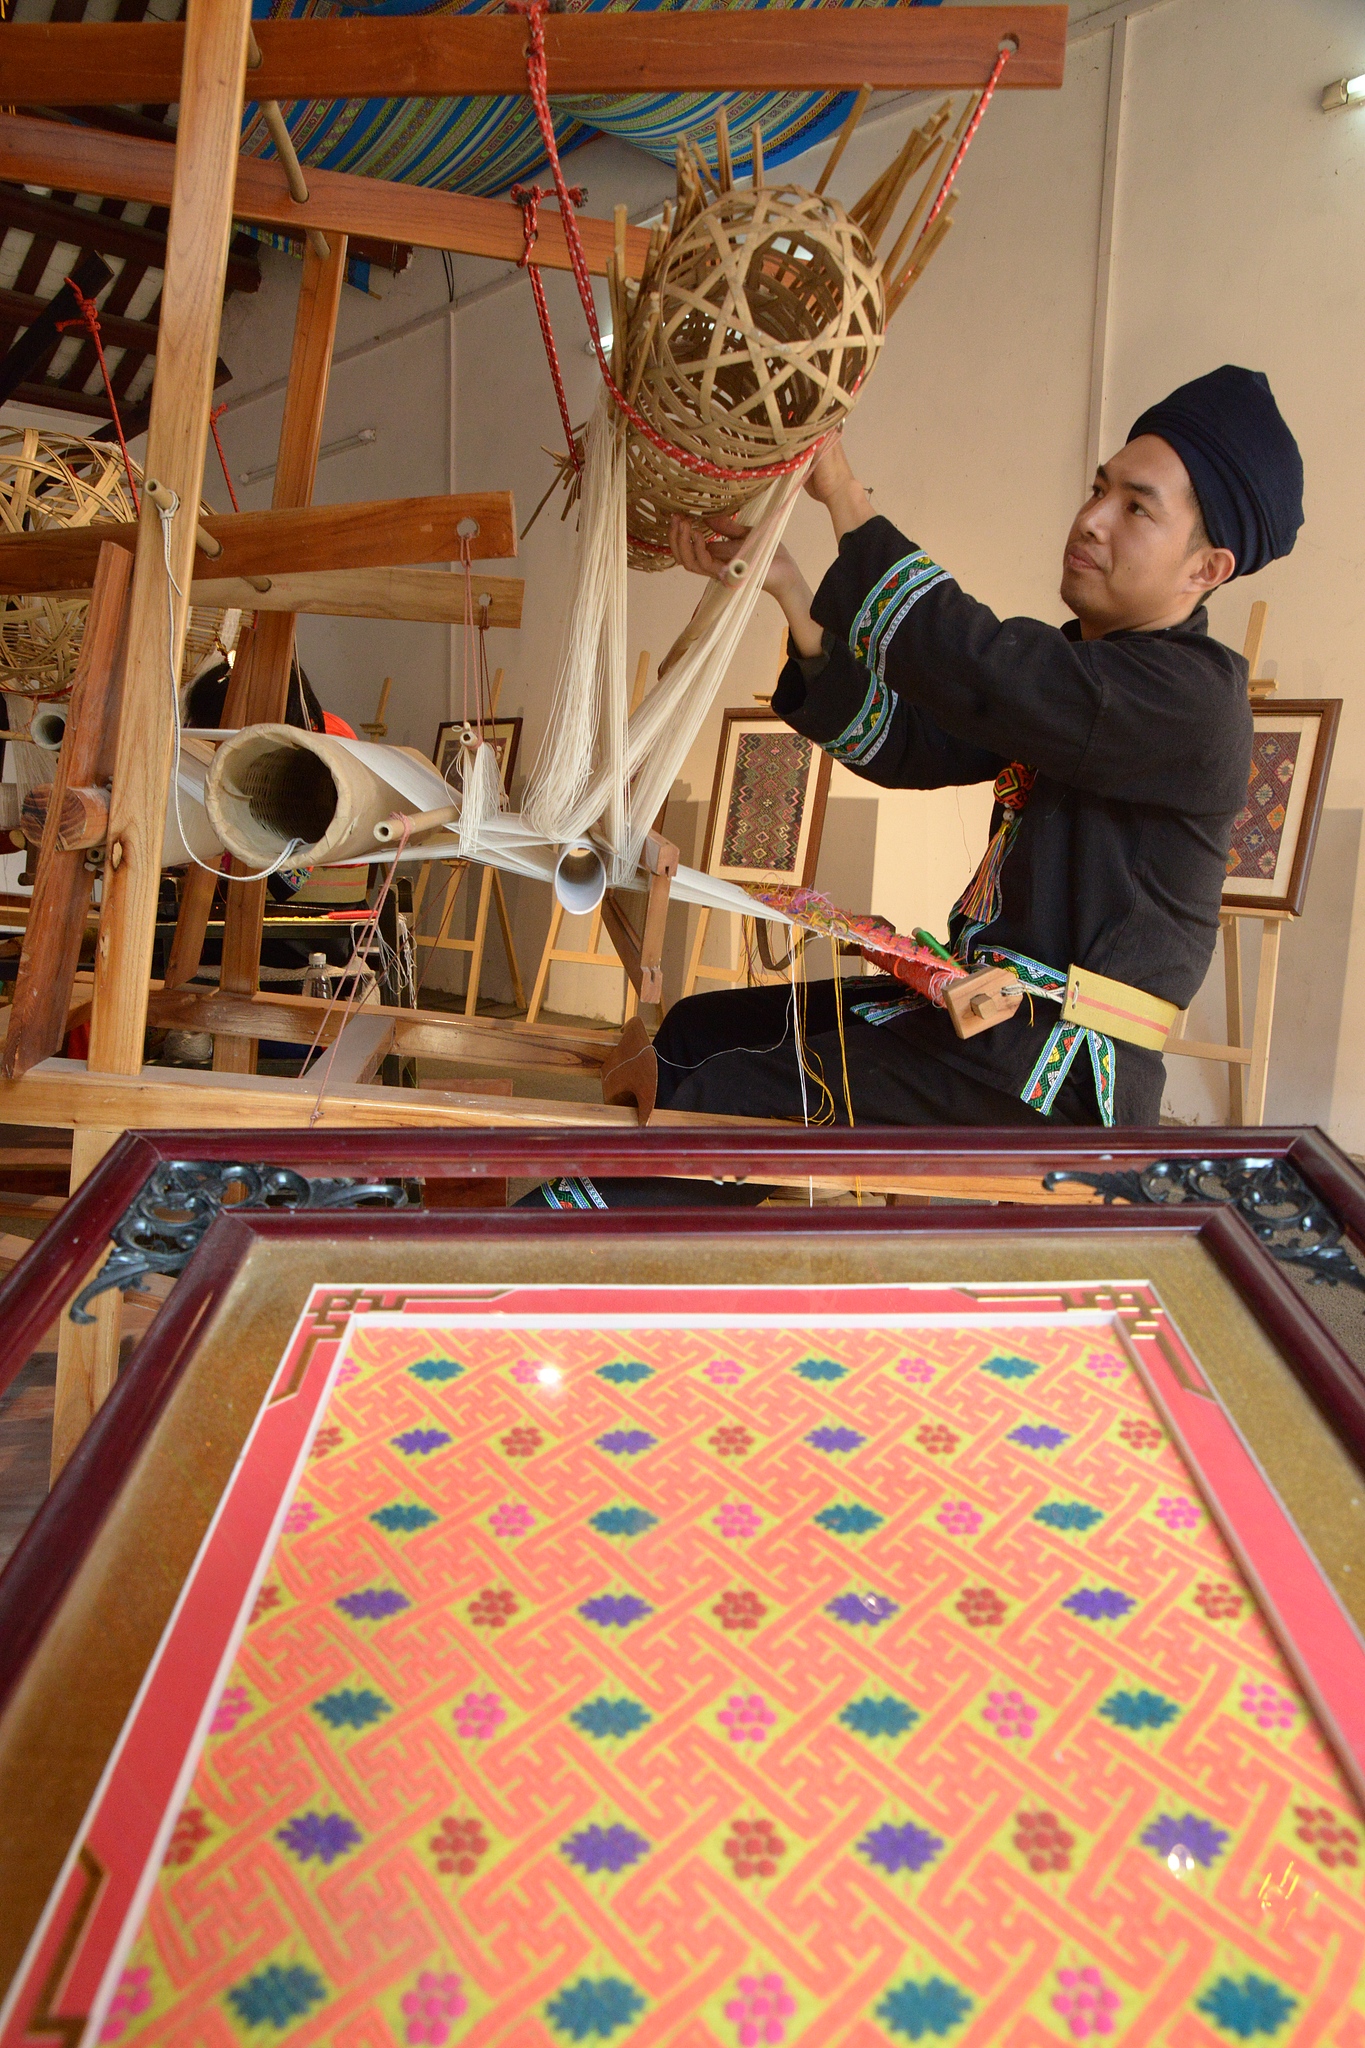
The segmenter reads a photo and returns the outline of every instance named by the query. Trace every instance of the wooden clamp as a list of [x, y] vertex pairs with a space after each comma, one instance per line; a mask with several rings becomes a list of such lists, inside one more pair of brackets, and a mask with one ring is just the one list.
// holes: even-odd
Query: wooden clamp
[[650, 878], [643, 929], [638, 935], [621, 907], [618, 892], [609, 890], [602, 900], [602, 920], [642, 1004], [663, 1002], [662, 950], [672, 878], [676, 875], [680, 858], [679, 848], [653, 831], [647, 836], [641, 858]]
[[[107, 786], [68, 786], [64, 792], [55, 828], [54, 843], [58, 851], [65, 853], [83, 851], [103, 845], [107, 839], [110, 796]], [[51, 806], [54, 785], [39, 785], [29, 791], [23, 802], [21, 816], [24, 835], [31, 843], [42, 843]]]
[[968, 1039], [1007, 1020], [1017, 1012], [1025, 993], [1023, 985], [1009, 969], [984, 968], [952, 984], [945, 993], [944, 1003], [959, 1039]]

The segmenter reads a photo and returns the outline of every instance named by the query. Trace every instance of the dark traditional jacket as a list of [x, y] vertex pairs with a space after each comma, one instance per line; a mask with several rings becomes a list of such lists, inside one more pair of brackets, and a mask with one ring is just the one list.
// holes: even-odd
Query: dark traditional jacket
[[[1036, 772], [1003, 859], [997, 912], [984, 924], [954, 912], [949, 935], [955, 953], [970, 960], [1004, 950], [1064, 974], [1075, 963], [1186, 1008], [1204, 980], [1214, 946], [1232, 824], [1246, 798], [1252, 729], [1245, 660], [1210, 637], [1203, 606], [1177, 628], [1082, 640], [1075, 622], [1059, 629], [1028, 618], [999, 619], [882, 517], [846, 535], [813, 603], [813, 616], [826, 630], [823, 656], [786, 663], [772, 704], [781, 717], [857, 774], [883, 786], [926, 788], [994, 781], [1015, 762]], [[1057, 1003], [1034, 999], [1003, 1025], [962, 1042], [944, 1011], [921, 1006], [887, 1021], [912, 1047], [1043, 1108], [1040, 1078], [1074, 1055], [1076, 1033], [1059, 1053]], [[1124, 1043], [1111, 1049], [1117, 1123], [1157, 1123], [1164, 1070], [1159, 1054]], [[997, 802], [992, 831], [1005, 820]]]

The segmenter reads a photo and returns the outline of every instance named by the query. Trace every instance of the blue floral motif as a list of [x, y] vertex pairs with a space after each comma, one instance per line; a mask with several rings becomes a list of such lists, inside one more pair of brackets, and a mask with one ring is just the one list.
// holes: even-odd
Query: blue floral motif
[[904, 1870], [917, 1873], [935, 1859], [945, 1846], [944, 1839], [912, 1823], [898, 1825], [885, 1823], [862, 1838], [857, 1846], [869, 1861], [890, 1876]]
[[409, 1533], [434, 1523], [439, 1518], [433, 1511], [422, 1505], [406, 1503], [395, 1503], [371, 1513], [369, 1519], [388, 1533]]
[[462, 1375], [465, 1367], [448, 1360], [433, 1357], [419, 1361], [407, 1369], [413, 1376], [424, 1382], [448, 1382]]
[[643, 1382], [653, 1376], [653, 1369], [640, 1361], [618, 1361], [609, 1363], [597, 1369], [597, 1376], [614, 1384], [633, 1384]]
[[596, 1440], [597, 1447], [612, 1455], [635, 1455], [646, 1451], [655, 1446], [657, 1439], [647, 1431], [637, 1430], [620, 1430], [609, 1432]]
[[560, 1846], [565, 1857], [589, 1875], [606, 1871], [617, 1875], [649, 1852], [650, 1845], [647, 1839], [618, 1823], [605, 1828], [593, 1824], [575, 1834]]
[[1005, 1381], [1023, 1380], [1032, 1377], [1041, 1369], [1038, 1364], [1015, 1356], [996, 1355], [983, 1363], [982, 1369]]
[[296, 1816], [282, 1829], [276, 1831], [276, 1838], [302, 1863], [317, 1858], [327, 1867], [340, 1856], [358, 1846], [362, 1839], [359, 1829], [347, 1818], [338, 1814], [322, 1815], [311, 1811]]
[[1135, 1732], [1145, 1729], [1159, 1729], [1176, 1718], [1181, 1710], [1175, 1703], [1157, 1693], [1144, 1689], [1135, 1693], [1117, 1692], [1101, 1703], [1098, 1712], [1116, 1726]]
[[616, 1699], [598, 1698], [584, 1703], [569, 1716], [572, 1723], [594, 1739], [623, 1739], [639, 1731], [649, 1724], [653, 1717], [639, 1702], [629, 1698]]
[[886, 1596], [872, 1593], [867, 1594], [847, 1593], [828, 1603], [825, 1611], [850, 1626], [867, 1625], [875, 1628], [899, 1611], [899, 1605]]
[[822, 1426], [807, 1435], [805, 1441], [812, 1447], [821, 1452], [836, 1453], [852, 1452], [862, 1446], [867, 1440], [864, 1435], [850, 1428], [827, 1426]]
[[344, 1689], [314, 1701], [311, 1709], [334, 1730], [346, 1727], [356, 1730], [364, 1729], [392, 1711], [391, 1704], [381, 1696], [367, 1689], [359, 1691]]
[[392, 1440], [395, 1446], [407, 1456], [430, 1454], [453, 1440], [449, 1432], [436, 1429], [414, 1429], [403, 1433]]
[[1087, 1531], [1103, 1520], [1103, 1512], [1085, 1503], [1071, 1502], [1048, 1502], [1034, 1511], [1032, 1519], [1060, 1531]]
[[1141, 1842], [1163, 1858], [1175, 1858], [1209, 1868], [1223, 1852], [1230, 1837], [1228, 1831], [1217, 1828], [1209, 1820], [1187, 1813], [1178, 1818], [1163, 1813], [1141, 1834]]
[[335, 1605], [354, 1620], [381, 1620], [410, 1606], [408, 1598], [402, 1592], [389, 1588], [369, 1588], [338, 1598]]
[[1090, 1621], [1117, 1620], [1132, 1611], [1137, 1603], [1132, 1597], [1116, 1589], [1101, 1586], [1101, 1588], [1081, 1588], [1062, 1602], [1062, 1606], [1080, 1618]]
[[294, 2020], [302, 2017], [327, 1995], [324, 1983], [314, 1972], [300, 1965], [285, 1968], [273, 1964], [228, 1990], [227, 1997], [242, 2025], [253, 2027], [268, 2023], [280, 2032]]
[[1008, 1439], [1032, 1450], [1053, 1450], [1070, 1440], [1069, 1434], [1050, 1425], [1024, 1423], [1008, 1433]]
[[584, 1978], [559, 1993], [545, 2008], [550, 2024], [575, 2042], [609, 2039], [619, 2028], [632, 2024], [645, 2009], [645, 2000], [626, 1982], [613, 1978], [594, 1980]]
[[810, 1382], [835, 1382], [846, 1376], [847, 1368], [832, 1360], [811, 1358], [796, 1365], [793, 1369], [795, 1373]]
[[882, 1525], [885, 1518], [880, 1514], [857, 1503], [849, 1505], [835, 1504], [821, 1511], [813, 1518], [818, 1525], [840, 1536], [862, 1535]]
[[881, 1737], [896, 1738], [908, 1732], [921, 1717], [918, 1711], [894, 1696], [887, 1695], [880, 1698], [866, 1696], [847, 1704], [838, 1717], [840, 1722], [855, 1732], [870, 1739]]
[[633, 1537], [643, 1533], [657, 1524], [658, 1517], [637, 1506], [613, 1506], [590, 1517], [590, 1526], [603, 1535]]
[[653, 1613], [653, 1606], [634, 1595], [617, 1595], [603, 1594], [581, 1604], [578, 1611], [585, 1619], [599, 1626], [625, 1628]]
[[1294, 2011], [1298, 2002], [1269, 1980], [1247, 1973], [1239, 1983], [1227, 1975], [1219, 1979], [1196, 2001], [1196, 2010], [1206, 2014], [1217, 2026], [1243, 2041], [1258, 2035], [1273, 2036], [1278, 2033]]
[[891, 1989], [876, 2009], [876, 2016], [889, 2033], [917, 2041], [927, 2037], [942, 2038], [958, 2026], [971, 2010], [974, 2001], [956, 1986], [937, 1976], [919, 1983], [908, 1981]]

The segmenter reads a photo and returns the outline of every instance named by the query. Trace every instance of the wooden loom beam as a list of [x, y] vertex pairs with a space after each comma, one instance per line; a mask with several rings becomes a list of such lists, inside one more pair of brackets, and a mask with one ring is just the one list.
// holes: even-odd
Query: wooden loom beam
[[[463, 572], [400, 568], [319, 571], [257, 579], [257, 586], [242, 580], [199, 580], [192, 586], [192, 603], [254, 610], [457, 624], [466, 623], [466, 590]], [[521, 625], [524, 585], [521, 579], [492, 577], [476, 572], [473, 577], [474, 611], [469, 623], [486, 623], [489, 627], [515, 629]], [[481, 594], [489, 599], [486, 608], [480, 605]]]
[[[177, 92], [180, 112], [160, 314], [161, 368], [153, 389], [145, 472], [178, 495], [181, 509], [164, 532], [150, 489], [144, 490], [129, 601], [125, 667], [114, 765], [85, 1087], [98, 1086], [97, 1076], [135, 1077], [141, 1073], [175, 722], [174, 693], [182, 662], [189, 603], [184, 595], [191, 580], [219, 327], [232, 229], [231, 203], [251, 0], [189, 0]], [[51, 1470], [58, 1473], [117, 1376], [120, 1307], [116, 1300], [84, 1329], [63, 1315], [59, 1341]], [[104, 1119], [84, 1113], [73, 1143], [72, 1186], [82, 1181], [128, 1121], [117, 1115]]]
[[[626, 94], [644, 91], [910, 90], [983, 86], [1005, 35], [1019, 45], [1001, 83], [1008, 89], [1060, 87], [1065, 59], [1067, 10], [1063, 4], [806, 12], [795, 22], [786, 10], [548, 16], [544, 24], [550, 87], [557, 94]], [[526, 27], [515, 16], [444, 15], [257, 22], [263, 64], [249, 77], [252, 99], [442, 98], [524, 94]], [[8, 23], [0, 50], [0, 94], [5, 101], [52, 106], [173, 102], [178, 92], [184, 32], [179, 24], [31, 23]]]
[[[212, 559], [196, 553], [191, 567], [195, 582], [453, 560], [460, 555], [459, 523], [472, 516], [478, 523], [477, 547], [481, 560], [513, 557], [517, 550], [515, 506], [510, 492], [488, 492], [204, 516], [203, 529], [221, 544], [222, 553]], [[0, 536], [0, 591], [26, 595], [91, 587], [101, 545], [107, 541], [137, 551], [139, 523], [108, 521], [53, 532]]]
[[[273, 510], [300, 509], [311, 502], [320, 447], [340, 296], [346, 269], [347, 237], [338, 234], [320, 252], [311, 241], [305, 251], [272, 500]], [[243, 667], [241, 724], [278, 724], [285, 718], [294, 651], [295, 616], [291, 611], [262, 613]], [[228, 885], [220, 981], [225, 993], [252, 994], [258, 985], [267, 883], [262, 880]], [[215, 1070], [252, 1073], [256, 1064], [257, 1041], [215, 1040]]]
[[[517, 263], [524, 253], [523, 213], [509, 203], [308, 167], [308, 201], [299, 204], [291, 196], [283, 166], [276, 161], [242, 157], [236, 163], [235, 217], [301, 237], [308, 227]], [[111, 198], [166, 204], [172, 188], [174, 146], [17, 115], [0, 115], [0, 178], [47, 184]], [[567, 243], [556, 211], [544, 211], [531, 260], [542, 267], [565, 270], [570, 267]], [[603, 276], [614, 249], [613, 223], [581, 216], [578, 223], [590, 272]], [[627, 231], [627, 272], [632, 279], [641, 276], [651, 239], [645, 229]], [[14, 27], [7, 23], [1, 54]]]

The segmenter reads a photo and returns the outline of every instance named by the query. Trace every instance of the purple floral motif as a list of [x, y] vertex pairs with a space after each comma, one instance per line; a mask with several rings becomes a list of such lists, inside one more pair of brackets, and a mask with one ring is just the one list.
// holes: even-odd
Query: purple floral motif
[[785, 1989], [784, 1979], [776, 1973], [767, 1973], [761, 1979], [746, 1974], [737, 1980], [737, 1995], [729, 2000], [724, 2007], [724, 2016], [737, 2027], [737, 2048], [772, 2048], [786, 2039], [786, 2022], [796, 2012], [796, 2001]]
[[1069, 1434], [1050, 1425], [1024, 1423], [1008, 1433], [1009, 1440], [1033, 1450], [1053, 1450], [1069, 1440]]
[[1200, 1519], [1200, 1512], [1196, 1503], [1183, 1495], [1159, 1498], [1154, 1511], [1158, 1519], [1171, 1531], [1198, 1526]]
[[768, 1731], [776, 1723], [776, 1716], [759, 1694], [729, 1696], [726, 1708], [718, 1713], [718, 1720], [728, 1731], [731, 1743], [760, 1742], [767, 1740]]
[[151, 1972], [149, 1966], [141, 1966], [123, 1971], [98, 2038], [101, 2043], [118, 2040], [123, 2035], [130, 2020], [147, 2010], [151, 2003]]
[[1271, 1684], [1244, 1681], [1241, 1688], [1240, 1710], [1263, 1729], [1293, 1726], [1298, 1716], [1298, 1703], [1293, 1697]]
[[467, 2012], [467, 2001], [461, 1991], [461, 1978], [456, 1974], [424, 1971], [419, 1976], [415, 1988], [404, 1994], [400, 2002], [405, 2021], [405, 2042], [413, 2048], [418, 2044], [432, 2044], [438, 2048], [450, 2038], [450, 2022]]
[[1080, 1588], [1060, 1604], [1078, 1617], [1091, 1621], [1102, 1621], [1118, 1619], [1128, 1614], [1136, 1605], [1136, 1600], [1115, 1588]]
[[713, 1360], [703, 1368], [705, 1376], [718, 1386], [725, 1386], [737, 1384], [743, 1378], [743, 1368], [739, 1362], [731, 1360]]
[[994, 1728], [994, 1732], [1003, 1739], [1030, 1739], [1035, 1731], [1038, 1710], [1027, 1702], [1020, 1691], [1012, 1689], [1005, 1691], [992, 1691], [988, 1695], [982, 1717]]
[[644, 1452], [656, 1445], [657, 1439], [651, 1434], [641, 1429], [611, 1431], [596, 1440], [596, 1446], [612, 1455], [636, 1455]]
[[319, 1518], [318, 1511], [314, 1504], [305, 1500], [296, 1500], [291, 1505], [286, 1514], [283, 1524], [283, 1531], [288, 1534], [299, 1533], [305, 1530]]
[[838, 1597], [827, 1604], [826, 1611], [841, 1621], [852, 1626], [865, 1625], [876, 1627], [899, 1611], [899, 1605], [886, 1596], [872, 1593], [866, 1594], [849, 1593]]
[[945, 1846], [943, 1839], [912, 1823], [897, 1825], [885, 1823], [862, 1838], [857, 1845], [868, 1860], [891, 1876], [903, 1870], [917, 1873], [934, 1860]]
[[900, 1360], [895, 1369], [898, 1375], [913, 1383], [926, 1384], [933, 1380], [936, 1368], [929, 1360], [922, 1358]]
[[210, 1724], [209, 1734], [224, 1734], [230, 1732], [250, 1710], [251, 1702], [246, 1689], [240, 1686], [229, 1686], [224, 1690], [215, 1708]]
[[515, 1537], [525, 1534], [534, 1524], [534, 1516], [527, 1507], [519, 1503], [503, 1503], [493, 1510], [489, 1519], [490, 1530], [498, 1537]]
[[497, 1693], [468, 1693], [454, 1708], [455, 1733], [463, 1739], [489, 1740], [508, 1717]]
[[294, 1817], [285, 1828], [276, 1831], [277, 1839], [303, 1863], [314, 1858], [328, 1866], [340, 1856], [359, 1845], [362, 1839], [359, 1829], [347, 1818], [338, 1814], [324, 1815], [309, 1811]]
[[406, 1455], [427, 1455], [453, 1441], [449, 1432], [436, 1429], [411, 1429], [393, 1439], [395, 1446]]
[[1229, 1833], [1213, 1825], [1210, 1821], [1188, 1812], [1179, 1818], [1162, 1813], [1140, 1836], [1141, 1842], [1166, 1860], [1172, 1869], [1178, 1873], [1197, 1864], [1208, 1869], [1222, 1853], [1229, 1839]]
[[762, 1525], [762, 1518], [748, 1504], [726, 1503], [721, 1506], [713, 1521], [722, 1537], [731, 1538], [745, 1538], [753, 1536]]
[[353, 1620], [381, 1620], [408, 1607], [411, 1603], [402, 1592], [390, 1588], [368, 1588], [340, 1598], [334, 1603]]
[[855, 1451], [865, 1443], [866, 1438], [855, 1430], [845, 1427], [823, 1426], [808, 1434], [805, 1440], [812, 1447], [819, 1451], [829, 1453], [843, 1453]]
[[578, 1611], [587, 1620], [601, 1627], [627, 1627], [651, 1614], [654, 1610], [650, 1604], [634, 1595], [617, 1595], [603, 1594], [581, 1604]]
[[940, 1527], [950, 1534], [961, 1535], [974, 1534], [982, 1525], [983, 1516], [965, 1500], [945, 1502], [935, 1519]]
[[593, 1824], [573, 1835], [561, 1845], [562, 1853], [588, 1875], [606, 1871], [617, 1875], [632, 1865], [648, 1852], [650, 1845], [646, 1838], [618, 1823], [605, 1828]]

